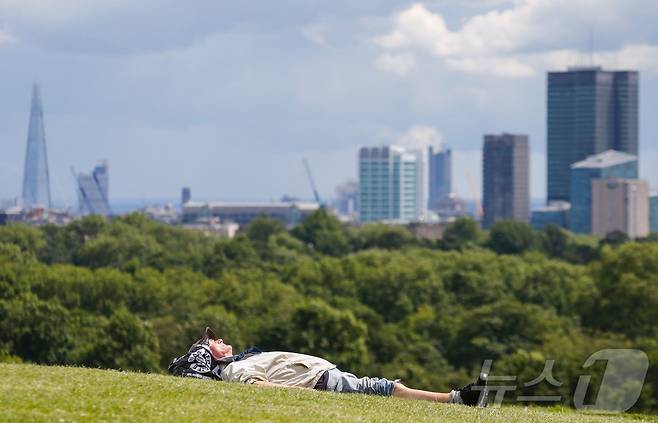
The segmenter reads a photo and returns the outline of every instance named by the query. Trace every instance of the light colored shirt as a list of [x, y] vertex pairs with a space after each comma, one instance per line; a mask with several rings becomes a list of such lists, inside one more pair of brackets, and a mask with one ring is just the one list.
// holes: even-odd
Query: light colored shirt
[[231, 382], [250, 383], [262, 381], [288, 386], [292, 386], [308, 388], [313, 388], [325, 371], [335, 368], [337, 367], [328, 361], [318, 357], [298, 353], [273, 351], [260, 353], [242, 360], [230, 363], [222, 372], [222, 380]]

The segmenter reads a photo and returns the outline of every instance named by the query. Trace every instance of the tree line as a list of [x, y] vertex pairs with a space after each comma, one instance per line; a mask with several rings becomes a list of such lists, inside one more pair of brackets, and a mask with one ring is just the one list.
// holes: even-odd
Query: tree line
[[[0, 226], [0, 361], [76, 365], [162, 373], [171, 359], [185, 352], [207, 324], [238, 350], [254, 344], [265, 350], [290, 350], [323, 356], [349, 372], [401, 379], [415, 387], [446, 390], [469, 381], [487, 358], [493, 360], [492, 374], [517, 376], [518, 389], [506, 395], [511, 400], [520, 395], [561, 395], [563, 404], [570, 404], [579, 375], [593, 373], [594, 387], [606, 366], [584, 370], [582, 366], [588, 355], [605, 348], [637, 348], [647, 353], [651, 364], [637, 410], [658, 410], [658, 236], [634, 242], [616, 232], [603, 239], [574, 235], [554, 226], [539, 232], [520, 222], [501, 221], [485, 232], [473, 220], [462, 218], [448, 226], [441, 241], [418, 240], [402, 227], [372, 224], [357, 228], [345, 226], [322, 209], [290, 231], [273, 219], [258, 218], [233, 239], [220, 239], [154, 222], [137, 213], [116, 218], [86, 217], [63, 227], [47, 225], [37, 228], [19, 225]], [[541, 374], [546, 360], [555, 360], [553, 375], [562, 385], [522, 385]]]

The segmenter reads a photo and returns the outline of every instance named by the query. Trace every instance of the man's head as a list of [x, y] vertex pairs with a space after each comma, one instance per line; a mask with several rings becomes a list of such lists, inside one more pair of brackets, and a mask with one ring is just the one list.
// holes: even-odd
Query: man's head
[[215, 359], [218, 359], [232, 355], [232, 346], [224, 343], [223, 339], [216, 336], [213, 330], [209, 327], [207, 327], [204, 336], [201, 341], [207, 341], [209, 347], [212, 354]]

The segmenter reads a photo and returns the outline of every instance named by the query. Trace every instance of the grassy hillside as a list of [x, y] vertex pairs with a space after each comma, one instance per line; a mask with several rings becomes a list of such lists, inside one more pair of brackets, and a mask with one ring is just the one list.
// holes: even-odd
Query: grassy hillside
[[512, 407], [477, 409], [465, 407], [369, 396], [337, 394], [307, 390], [267, 388], [199, 380], [175, 378], [170, 376], [89, 369], [7, 364], [0, 364], [0, 421], [131, 421], [201, 421], [210, 418], [220, 418], [224, 421], [444, 421], [467, 422], [471, 421], [530, 422], [609, 422], [618, 420], [631, 421], [658, 421], [654, 416], [620, 416], [587, 415], [569, 410]]

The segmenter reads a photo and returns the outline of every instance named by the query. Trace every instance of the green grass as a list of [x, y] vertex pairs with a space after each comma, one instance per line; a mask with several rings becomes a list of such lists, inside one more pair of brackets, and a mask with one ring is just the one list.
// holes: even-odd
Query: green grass
[[477, 409], [461, 406], [360, 395], [339, 394], [298, 389], [269, 388], [191, 379], [176, 378], [171, 376], [90, 369], [11, 364], [0, 364], [0, 421], [20, 422], [25, 421], [158, 421], [207, 421], [214, 418], [224, 422], [241, 421], [281, 421], [286, 422], [317, 421], [439, 421], [472, 422], [489, 421], [512, 422], [597, 422], [657, 420], [654, 416], [626, 416], [589, 415], [569, 410], [560, 410], [535, 407], [510, 407]]

